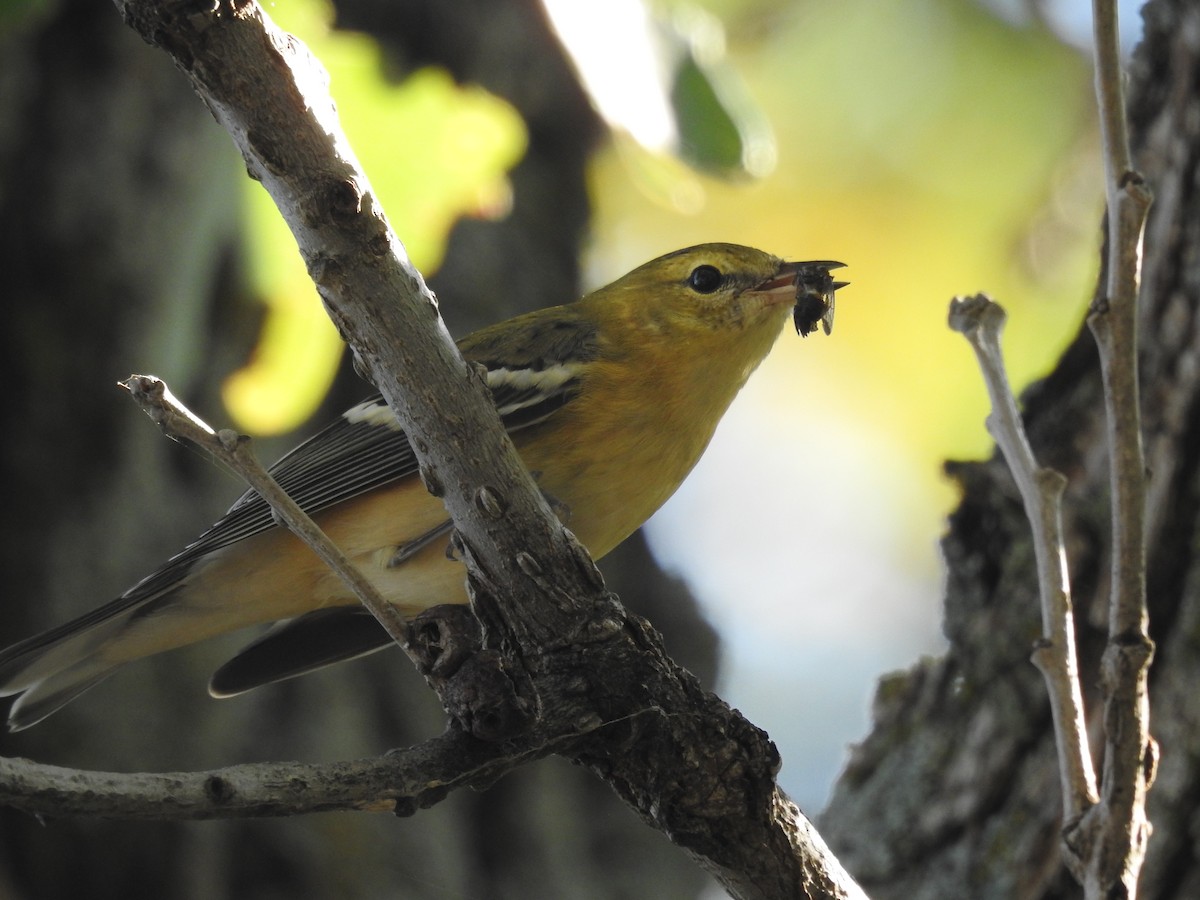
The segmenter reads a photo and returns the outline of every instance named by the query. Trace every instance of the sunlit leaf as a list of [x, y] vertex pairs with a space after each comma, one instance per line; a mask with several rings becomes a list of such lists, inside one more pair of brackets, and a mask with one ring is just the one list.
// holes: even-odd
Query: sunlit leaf
[[[669, 155], [702, 172], [724, 178], [761, 177], [771, 170], [774, 160], [773, 139], [765, 117], [725, 57], [723, 30], [719, 20], [690, 3], [648, 6], [643, 0], [621, 0], [603, 4], [582, 4], [566, 0], [543, 0], [544, 6], [596, 109], [612, 128], [619, 142], [627, 134], [651, 156]], [[651, 166], [660, 173], [670, 172], [670, 166]], [[654, 194], [660, 198], [674, 193], [670, 190]], [[635, 166], [640, 164], [632, 153], [627, 157]]]
[[[392, 224], [415, 264], [428, 276], [440, 264], [450, 228], [463, 215], [498, 217], [507, 211], [508, 190], [505, 174], [524, 153], [526, 136], [522, 119], [509, 105], [478, 87], [456, 85], [446, 72], [424, 68], [397, 85], [385, 79], [379, 46], [365, 35], [332, 31], [322, 24], [323, 3], [291, 0], [284, 9], [269, 9], [296, 31], [328, 69], [341, 121]], [[222, 395], [240, 427], [259, 434], [289, 430], [311, 414], [330, 385], [342, 352], [342, 343], [322, 310], [290, 234], [265, 192], [256, 183], [246, 182], [246, 208], [251, 247], [250, 283], [267, 308], [264, 325], [252, 360], [227, 380]]]

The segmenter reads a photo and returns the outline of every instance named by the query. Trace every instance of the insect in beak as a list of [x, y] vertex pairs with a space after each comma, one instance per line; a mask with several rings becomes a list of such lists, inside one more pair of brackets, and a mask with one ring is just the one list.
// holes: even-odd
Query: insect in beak
[[786, 262], [781, 265], [776, 275], [753, 290], [757, 293], [767, 293], [779, 296], [781, 301], [785, 292], [794, 294], [793, 320], [798, 333], [803, 337], [815, 330], [818, 321], [827, 335], [832, 332], [835, 294], [838, 289], [847, 286], [848, 282], [833, 281], [829, 271], [846, 265], [835, 261], [808, 261], [803, 262]]
[[821, 323], [824, 333], [828, 336], [832, 330], [835, 306], [835, 295], [837, 290], [846, 286], [849, 282], [832, 280], [830, 270], [843, 267], [843, 263], [832, 261], [813, 261], [794, 264], [794, 282], [796, 290], [796, 301], [793, 311], [793, 320], [799, 335], [806, 336], [814, 330], [817, 323]]

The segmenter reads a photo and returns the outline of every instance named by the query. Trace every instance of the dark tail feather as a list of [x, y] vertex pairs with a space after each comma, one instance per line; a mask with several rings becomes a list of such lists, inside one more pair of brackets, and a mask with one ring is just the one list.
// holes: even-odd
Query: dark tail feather
[[363, 607], [337, 607], [311, 613], [277, 624], [214, 672], [209, 685], [210, 695], [220, 698], [232, 697], [263, 685], [295, 677], [332, 664], [378, 651], [393, 643], [392, 639], [373, 617]]
[[53, 713], [128, 662], [144, 654], [125, 654], [116, 648], [130, 623], [150, 601], [168, 596], [169, 592], [147, 597], [126, 596], [113, 601], [79, 618], [24, 640], [0, 651], [0, 696], [21, 694], [9, 711], [8, 726], [12, 732], [30, 727]]
[[124, 664], [108, 665], [89, 658], [75, 665], [37, 682], [20, 695], [9, 711], [8, 728], [13, 732], [23, 730], [40, 722], [113, 673]]
[[129, 608], [123, 607], [107, 620], [88, 619], [58, 627], [0, 651], [0, 696], [21, 694], [9, 711], [8, 726], [12, 732], [27, 728], [42, 720], [109, 675], [123, 664], [106, 658], [99, 652], [107, 640], [122, 628], [127, 618]]

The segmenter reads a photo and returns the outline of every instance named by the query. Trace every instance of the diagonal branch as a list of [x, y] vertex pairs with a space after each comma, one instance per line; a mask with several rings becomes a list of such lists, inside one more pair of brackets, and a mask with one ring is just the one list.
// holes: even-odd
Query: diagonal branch
[[[458, 531], [476, 607], [487, 610], [488, 647], [459, 671], [481, 673], [488, 691], [463, 691], [468, 703], [509, 703], [535, 711], [518, 734], [505, 734], [496, 747], [526, 747], [532, 757], [548, 746], [599, 774], [647, 823], [667, 834], [739, 898], [859, 898], [864, 896], [775, 780], [781, 760], [769, 738], [666, 657], [657, 633], [610, 596], [587, 554], [559, 523], [535, 488], [502, 429], [485, 387], [448, 338], [433, 299], [385, 219], [337, 124], [323, 73], [297, 40], [278, 31], [255, 3], [242, 0], [115, 0], [125, 18], [146, 40], [167, 51], [241, 150], [250, 173], [271, 193], [293, 233], [329, 313], [384, 395], [411, 439], [426, 486], [444, 501]], [[425, 786], [446, 787], [440, 775], [425, 773]], [[449, 689], [441, 691], [443, 702], [457, 702]]]
[[307, 544], [343, 581], [401, 648], [408, 649], [409, 635], [407, 624], [396, 608], [386, 601], [375, 587], [348, 559], [305, 512], [288, 496], [251, 451], [246, 437], [227, 430], [216, 432], [177, 400], [163, 381], [153, 376], [132, 375], [120, 384], [168, 437], [193, 444], [236, 472], [267, 502], [276, 518]]
[[[143, 38], [168, 52], [241, 151], [249, 172], [271, 195], [292, 232], [328, 312], [409, 435], [427, 486], [444, 501], [464, 544], [468, 566], [480, 581], [522, 589], [502, 591], [501, 605], [531, 605], [546, 641], [571, 633], [572, 621], [525, 575], [516, 558], [536, 542], [542, 568], [560, 570], [561, 587], [576, 598], [599, 597], [599, 578], [585, 552], [567, 535], [535, 487], [505, 433], [484, 384], [461, 357], [437, 313], [437, 303], [392, 230], [338, 122], [324, 70], [297, 39], [278, 30], [257, 4], [240, 0], [217, 2], [116, 0], [125, 19]], [[481, 505], [485, 492], [499, 501]], [[499, 512], [490, 516], [480, 506]]]

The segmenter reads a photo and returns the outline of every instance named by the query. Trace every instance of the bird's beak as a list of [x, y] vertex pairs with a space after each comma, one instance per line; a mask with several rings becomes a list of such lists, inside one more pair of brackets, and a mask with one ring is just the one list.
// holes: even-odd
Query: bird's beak
[[835, 282], [830, 275], [830, 270], [843, 267], [843, 262], [825, 261], [784, 262], [773, 276], [751, 290], [754, 294], [767, 294], [781, 299], [794, 297], [793, 319], [798, 333], [805, 336], [815, 329], [819, 321], [827, 336], [832, 330], [836, 289], [847, 286], [848, 282]]

